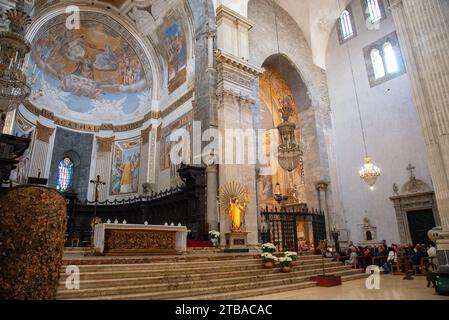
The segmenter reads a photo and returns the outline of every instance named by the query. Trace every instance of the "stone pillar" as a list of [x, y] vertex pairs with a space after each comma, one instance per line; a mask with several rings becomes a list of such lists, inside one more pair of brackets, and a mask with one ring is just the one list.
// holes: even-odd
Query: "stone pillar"
[[141, 149], [141, 155], [139, 173], [139, 183], [138, 190], [141, 194], [142, 190], [142, 184], [147, 182], [151, 182], [149, 180], [149, 168], [150, 146], [150, 137], [152, 128], [151, 124], [147, 129], [141, 130], [141, 144], [142, 142]]
[[326, 237], [332, 244], [331, 230], [333, 221], [331, 221], [329, 216], [327, 202], [326, 192], [328, 187], [328, 183], [323, 181], [320, 181], [315, 184], [317, 192], [318, 192], [318, 202], [319, 208], [317, 209], [321, 212], [324, 212], [325, 220]]
[[208, 31], [208, 37], [207, 41], [208, 45], [208, 57], [207, 70], [209, 70], [213, 69], [214, 65], [214, 44], [215, 32], [210, 31], [209, 33]]
[[95, 177], [99, 174], [102, 180], [107, 184], [99, 189], [99, 201], [103, 201], [107, 200], [109, 192], [110, 186], [110, 168], [112, 157], [112, 147], [114, 142], [115, 136], [111, 137], [96, 137], [97, 145], [96, 171]]
[[217, 200], [218, 178], [217, 165], [209, 165], [206, 170], [207, 178], [207, 221], [209, 229], [208, 231], [214, 230], [218, 230], [218, 220], [219, 222], [218, 211]]
[[47, 161], [49, 153], [50, 138], [54, 132], [55, 128], [46, 127], [37, 120], [36, 127], [36, 133], [33, 151], [30, 171], [28, 177], [37, 177], [40, 170], [41, 174], [41, 178], [48, 178], [49, 172], [46, 172]]
[[[250, 200], [244, 220], [244, 227], [248, 233], [247, 244], [252, 245], [258, 245], [258, 218], [255, 170], [256, 158], [252, 162], [250, 157], [256, 155], [256, 138], [253, 122], [252, 109], [255, 103], [255, 99], [253, 91], [252, 84], [262, 72], [260, 68], [247, 62], [248, 52], [248, 32], [254, 24], [243, 16], [223, 5], [217, 8], [217, 37], [218, 49], [216, 53], [217, 71], [217, 89], [218, 129], [222, 136], [223, 143], [219, 153], [219, 184], [220, 188], [226, 184], [232, 182], [241, 183], [250, 194]], [[220, 229], [222, 245], [226, 244], [224, 234], [231, 232], [231, 221], [226, 212], [220, 212]], [[229, 159], [231, 154], [234, 154], [234, 159]]]
[[449, 46], [449, 2], [445, 0], [390, 0], [391, 9], [405, 60], [412, 87], [412, 92], [417, 109], [426, 144], [428, 162], [436, 197], [442, 230], [433, 235], [437, 238], [437, 247], [440, 264], [445, 271], [449, 273], [448, 257], [449, 253], [449, 107]]

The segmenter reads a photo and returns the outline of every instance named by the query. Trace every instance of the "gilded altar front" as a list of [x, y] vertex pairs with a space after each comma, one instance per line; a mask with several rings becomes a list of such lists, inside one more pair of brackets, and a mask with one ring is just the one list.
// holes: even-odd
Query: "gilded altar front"
[[186, 251], [186, 245], [187, 231], [186, 227], [178, 226], [137, 225], [113, 224], [100, 224], [96, 226], [95, 235], [95, 246], [96, 252], [110, 255], [119, 254], [179, 254]]

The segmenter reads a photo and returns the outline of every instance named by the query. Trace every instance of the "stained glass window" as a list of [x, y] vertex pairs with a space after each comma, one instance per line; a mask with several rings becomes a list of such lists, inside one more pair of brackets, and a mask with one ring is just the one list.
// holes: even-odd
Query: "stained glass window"
[[64, 159], [60, 161], [58, 168], [58, 172], [56, 184], [56, 189], [62, 192], [64, 192], [68, 190], [68, 189], [72, 187], [72, 183], [74, 167], [73, 161], [70, 158], [66, 157]]

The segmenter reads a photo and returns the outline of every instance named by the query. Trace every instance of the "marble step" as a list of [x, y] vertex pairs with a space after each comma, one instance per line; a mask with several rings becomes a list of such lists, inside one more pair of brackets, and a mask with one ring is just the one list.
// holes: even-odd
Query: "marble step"
[[[261, 269], [257, 271], [243, 271], [216, 273], [200, 273], [188, 275], [181, 274], [168, 276], [167, 275], [144, 277], [139, 277], [99, 279], [92, 280], [92, 279], [80, 281], [80, 289], [102, 288], [137, 285], [156, 284], [166, 283], [165, 284], [169, 285], [181, 282], [202, 281], [236, 278], [246, 278], [254, 276], [258, 276], [259, 278], [276, 276], [277, 277], [288, 276], [288, 274], [281, 274], [276, 267], [272, 269]], [[295, 267], [293, 273], [296, 275], [308, 275], [317, 273], [317, 268], [303, 268]], [[326, 272], [330, 272], [343, 270], [347, 270], [348, 268], [341, 265], [334, 265], [326, 266]], [[65, 290], [65, 280], [63, 276], [58, 288], [61, 292]]]
[[[194, 297], [215, 294], [218, 292], [227, 292], [244, 291], [261, 288], [273, 288], [272, 292], [278, 288], [284, 289], [285, 286], [293, 284], [301, 284], [309, 282], [310, 276], [295, 276], [295, 274], [290, 274], [290, 277], [278, 279], [271, 279], [267, 280], [241, 283], [221, 285], [217, 286], [209, 286], [201, 287], [158, 292], [136, 292], [144, 288], [134, 288], [134, 292], [129, 294], [127, 293], [122, 293], [123, 289], [113, 291], [115, 294], [107, 294], [111, 292], [99, 291], [103, 295], [97, 296], [81, 296], [71, 297], [78, 299], [101, 300], [138, 300], [161, 299], [171, 299], [189, 297]], [[351, 269], [332, 273], [336, 275], [349, 275], [355, 273]]]
[[[247, 259], [260, 259], [260, 254], [250, 254], [244, 253], [242, 254], [203, 254], [165, 255], [133, 256], [97, 256], [89, 255], [77, 257], [65, 256], [63, 258], [63, 265], [96, 265], [119, 264], [129, 264], [174, 262], [178, 263], [185, 262], [216, 261]], [[307, 254], [298, 257], [299, 259], [314, 260], [321, 260], [321, 256]]]
[[[264, 270], [260, 261], [258, 263], [252, 264], [245, 264], [243, 265], [239, 264], [224, 266], [219, 265], [206, 267], [200, 266], [192, 268], [178, 269], [152, 269], [154, 268], [146, 269], [110, 271], [80, 272], [80, 280], [109, 279], [114, 279], [140, 277], [175, 276], [180, 274], [187, 275], [192, 275], [200, 273], [203, 274], [212, 274], [225, 273], [240, 272], [244, 271], [249, 272], [256, 272], [260, 270]], [[311, 269], [321, 269], [323, 264], [320, 263], [316, 264], [300, 264], [294, 268], [306, 270]], [[337, 266], [342, 264], [337, 262], [326, 262], [325, 267]], [[65, 272], [61, 272], [61, 277], [65, 277]]]
[[[90, 297], [106, 295], [112, 293], [116, 294], [117, 293], [121, 294], [145, 292], [145, 293], [163, 291], [200, 288], [211, 286], [219, 286], [223, 285], [248, 283], [280, 279], [305, 277], [304, 281], [308, 280], [311, 276], [317, 274], [317, 270], [312, 270], [310, 271], [303, 271], [293, 272], [289, 274], [279, 272], [271, 274], [257, 274], [241, 277], [231, 277], [205, 280], [187, 281], [183, 281], [182, 278], [178, 278], [178, 281], [169, 283], [165, 282], [159, 283], [151, 283], [147, 284], [141, 283], [110, 287], [98, 287], [87, 289], [81, 289], [76, 291], [70, 290], [60, 290], [58, 293], [58, 298], [63, 299], [74, 297]], [[341, 266], [327, 269], [326, 272], [330, 273], [348, 271], [347, 267]]]
[[[226, 300], [243, 299], [251, 297], [257, 299], [258, 296], [288, 291], [308, 288], [316, 286], [316, 282], [308, 281], [307, 282], [299, 283], [295, 284], [285, 285], [281, 287], [271, 287], [261, 288], [223, 293], [207, 295], [197, 295], [189, 297], [183, 297], [179, 300]], [[365, 278], [368, 276], [364, 274], [359, 272], [342, 276], [342, 282], [352, 281], [353, 280]], [[336, 275], [342, 275], [340, 274], [335, 274]]]
[[[248, 259], [226, 260], [191, 262], [174, 262], [162, 263], [158, 262], [152, 263], [117, 264], [86, 265], [83, 264], [78, 266], [81, 272], [98, 272], [119, 271], [142, 270], [146, 270], [157, 271], [181, 269], [198, 268], [225, 266], [235, 266], [243, 264], [248, 265], [259, 265], [261, 260], [259, 256], [257, 260], [252, 258]], [[297, 261], [298, 265], [304, 265], [321, 263], [321, 261], [316, 259], [301, 258]], [[63, 265], [61, 269], [61, 273], [65, 273], [67, 265]], [[325, 260], [326, 263], [332, 260]]]

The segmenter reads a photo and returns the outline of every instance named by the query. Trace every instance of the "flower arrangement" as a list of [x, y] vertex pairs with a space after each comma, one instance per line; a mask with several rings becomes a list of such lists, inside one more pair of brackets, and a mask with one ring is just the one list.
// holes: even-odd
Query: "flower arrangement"
[[280, 266], [280, 268], [282, 272], [290, 272], [291, 270], [292, 258], [288, 257], [281, 257], [283, 258], [279, 258]]
[[220, 236], [220, 232], [219, 232], [215, 230], [210, 230], [208, 234], [211, 239], [218, 239]]
[[264, 243], [262, 246], [262, 250], [263, 252], [274, 253], [276, 250], [276, 246], [274, 244], [270, 243]]
[[275, 263], [278, 259], [270, 253], [268, 252], [263, 252], [261, 255], [264, 269], [265, 268], [273, 268], [275, 264]]
[[298, 256], [297, 252], [289, 251], [287, 251], [284, 253], [285, 257], [289, 257], [294, 261], [296, 261]]
[[267, 262], [271, 262], [273, 263], [278, 260], [278, 258], [274, 256], [270, 253], [269, 252], [265, 252], [261, 254], [262, 260], [264, 263]]
[[279, 258], [280, 266], [283, 267], [290, 267], [291, 265], [292, 259], [289, 257], [281, 257], [283, 258]]

